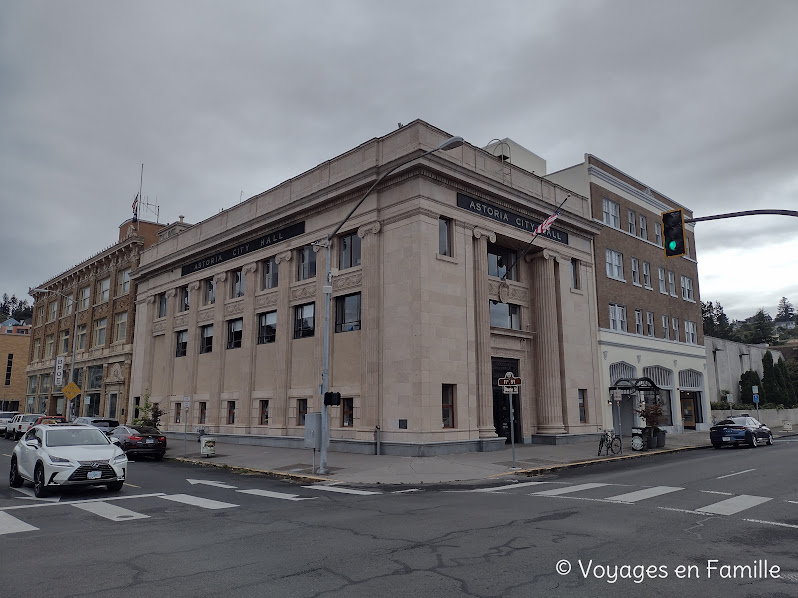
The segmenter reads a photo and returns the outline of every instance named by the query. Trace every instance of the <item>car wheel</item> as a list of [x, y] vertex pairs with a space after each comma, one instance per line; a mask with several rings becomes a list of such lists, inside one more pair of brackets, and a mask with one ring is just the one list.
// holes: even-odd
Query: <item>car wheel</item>
[[37, 498], [41, 498], [45, 496], [47, 492], [46, 487], [45, 481], [44, 470], [41, 464], [37, 464], [34, 474], [34, 493]]
[[720, 449], [722, 446], [722, 444], [718, 442], [713, 442], [712, 445], [714, 449]]
[[768, 445], [773, 445], [774, 443], [772, 433], [768, 435], [767, 444]]
[[751, 448], [755, 448], [758, 447], [758, 440], [756, 434], [752, 433], [751, 435], [750, 444]]
[[17, 462], [16, 458], [12, 458], [11, 463], [10, 470], [9, 483], [10, 487], [15, 488], [21, 487], [23, 484], [23, 479], [19, 474], [17, 466]]
[[109, 483], [106, 485], [108, 490], [113, 492], [117, 492], [121, 490], [123, 486], [124, 482], [122, 481], [116, 481]]

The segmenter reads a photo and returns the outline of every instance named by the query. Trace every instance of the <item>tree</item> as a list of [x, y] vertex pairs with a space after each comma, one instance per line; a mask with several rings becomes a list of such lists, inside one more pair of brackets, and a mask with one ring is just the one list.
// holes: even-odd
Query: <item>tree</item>
[[768, 349], [765, 353], [762, 360], [763, 366], [763, 376], [762, 383], [763, 389], [767, 402], [777, 404], [786, 404], [785, 388], [779, 384], [774, 365], [772, 353]]
[[783, 382], [786, 397], [785, 404], [790, 407], [794, 407], [798, 406], [798, 398], [793, 380], [791, 377], [784, 359], [779, 359], [779, 360], [775, 368], [780, 377]]
[[134, 424], [140, 425], [151, 426], [157, 428], [159, 424], [159, 419], [164, 413], [160, 408], [158, 403], [154, 403], [150, 402], [149, 393], [144, 395], [144, 403], [139, 409], [140, 416], [134, 420]]
[[701, 308], [703, 324], [703, 331], [705, 336], [709, 336], [716, 337], [716, 323], [713, 304], [711, 301], [705, 302], [701, 300]]
[[32, 316], [33, 310], [26, 300], [19, 301], [15, 295], [10, 296], [5, 292], [2, 297], [2, 303], [0, 303], [0, 320], [4, 320], [11, 318], [21, 321]]
[[764, 402], [765, 393], [763, 391], [763, 386], [758, 373], [754, 370], [748, 370], [742, 374], [739, 384], [740, 386], [740, 403], [745, 404], [753, 404], [753, 397], [752, 386], [758, 386], [760, 393], [760, 400]]
[[792, 305], [786, 297], [782, 297], [778, 304], [777, 313], [775, 320], [778, 321], [789, 321], [794, 319], [795, 315], [795, 311]]
[[724, 312], [722, 305], [718, 302], [712, 303], [711, 301], [707, 302], [702, 301], [701, 305], [704, 335], [730, 340], [732, 338], [733, 330], [728, 318]]
[[746, 343], [755, 344], [768, 343], [772, 338], [774, 326], [771, 317], [765, 312], [763, 308], [760, 308], [755, 315], [748, 319], [746, 323], [743, 327], [743, 332], [742, 337]]

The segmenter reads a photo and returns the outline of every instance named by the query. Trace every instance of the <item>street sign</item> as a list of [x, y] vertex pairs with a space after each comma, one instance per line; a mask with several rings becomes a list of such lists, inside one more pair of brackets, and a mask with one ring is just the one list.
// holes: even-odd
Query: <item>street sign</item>
[[756, 404], [760, 403], [759, 402], [759, 396], [758, 394], [754, 394], [753, 397], [753, 402]]
[[64, 380], [64, 374], [65, 356], [58, 356], [55, 361], [54, 376], [54, 386], [59, 387], [63, 386]]
[[190, 407], [191, 402], [190, 397], [187, 397], [187, 396], [183, 398], [183, 408], [187, 411]]
[[503, 389], [504, 394], [517, 394], [518, 392], [518, 386], [516, 385], [503, 385], [502, 389]]
[[754, 395], [758, 395], [758, 386], [752, 386], [752, 392]]
[[81, 390], [74, 382], [70, 382], [69, 384], [62, 389], [64, 395], [69, 401], [73, 400], [76, 396], [80, 394]]
[[623, 397], [623, 394], [621, 390], [617, 389], [616, 389], [611, 392], [612, 395], [611, 400], [617, 402], [621, 402]]
[[521, 384], [521, 377], [515, 377], [512, 372], [507, 372], [503, 378], [498, 378], [498, 386], [517, 386]]

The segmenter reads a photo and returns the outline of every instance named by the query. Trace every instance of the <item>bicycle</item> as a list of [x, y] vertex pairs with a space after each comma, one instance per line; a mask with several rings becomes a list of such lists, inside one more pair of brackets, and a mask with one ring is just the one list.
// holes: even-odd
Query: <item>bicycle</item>
[[601, 456], [602, 449], [607, 456], [611, 451], [614, 455], [622, 452], [622, 446], [620, 437], [616, 436], [614, 430], [604, 430], [599, 441], [598, 456]]

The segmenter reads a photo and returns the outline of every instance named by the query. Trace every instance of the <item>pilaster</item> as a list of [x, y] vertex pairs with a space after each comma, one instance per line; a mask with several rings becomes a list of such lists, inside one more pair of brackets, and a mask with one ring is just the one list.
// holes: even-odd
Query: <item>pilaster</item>
[[242, 342], [241, 353], [244, 357], [239, 363], [241, 379], [241, 384], [236, 416], [236, 428], [246, 426], [245, 432], [249, 432], [251, 426], [252, 396], [253, 380], [255, 373], [255, 346], [258, 334], [255, 310], [256, 277], [254, 275], [257, 270], [257, 262], [243, 265], [243, 274], [248, 282], [245, 287], [244, 302], [242, 318]]
[[278, 296], [276, 341], [274, 371], [276, 379], [274, 401], [270, 403], [270, 434], [285, 435], [289, 410], [288, 401], [290, 366], [292, 355], [292, 315], [290, 305], [290, 285], [292, 277], [291, 266], [292, 251], [287, 251], [275, 256], [275, 261], [278, 266]]
[[493, 393], [491, 375], [490, 324], [487, 247], [487, 242], [496, 243], [496, 233], [475, 227], [473, 231], [474, 243], [474, 272], [475, 316], [474, 320], [476, 345], [475, 349], [477, 368], [477, 422], [480, 438], [489, 438], [496, 437], [495, 425], [493, 419]]
[[381, 228], [380, 222], [376, 221], [362, 226], [356, 232], [361, 239], [362, 288], [361, 297], [361, 341], [360, 428], [371, 432], [381, 421], [382, 391], [381, 317], [382, 309], [382, 257], [380, 232]]
[[211, 365], [207, 422], [215, 422], [221, 427], [225, 422], [220, 400], [224, 374], [227, 336], [227, 330], [225, 320], [225, 300], [229, 292], [226, 287], [227, 273], [223, 272], [213, 276], [216, 292], [214, 307], [214, 338]]
[[[166, 366], [165, 370], [168, 377], [168, 381], [165, 400], [169, 401], [174, 393], [174, 372], [175, 350], [174, 325], [174, 319], [176, 303], [176, 289], [173, 288], [166, 291], [167, 307], [165, 326], [166, 358]], [[160, 407], [167, 412], [171, 411], [167, 402], [167, 405]]]

